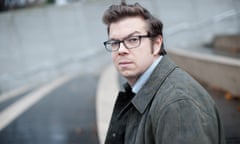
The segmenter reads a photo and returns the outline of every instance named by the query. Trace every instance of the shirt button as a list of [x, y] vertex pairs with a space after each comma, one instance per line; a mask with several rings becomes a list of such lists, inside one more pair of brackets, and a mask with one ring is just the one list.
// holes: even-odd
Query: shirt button
[[112, 136], [113, 137], [115, 138], [116, 137], [116, 133], [113, 133]]

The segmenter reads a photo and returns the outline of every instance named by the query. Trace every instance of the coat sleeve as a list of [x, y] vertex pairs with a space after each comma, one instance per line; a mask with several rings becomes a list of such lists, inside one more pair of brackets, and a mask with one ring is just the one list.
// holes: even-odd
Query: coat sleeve
[[215, 117], [202, 110], [195, 102], [189, 99], [182, 99], [171, 103], [164, 108], [161, 113], [157, 118], [156, 122], [155, 137], [155, 143], [158, 144], [218, 144], [218, 134], [217, 128], [218, 126]]

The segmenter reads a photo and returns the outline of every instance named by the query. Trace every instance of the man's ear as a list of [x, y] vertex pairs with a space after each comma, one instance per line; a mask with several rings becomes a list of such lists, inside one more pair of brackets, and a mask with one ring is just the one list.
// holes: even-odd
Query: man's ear
[[162, 45], [163, 39], [161, 35], [158, 36], [154, 38], [153, 52], [154, 55], [159, 55], [160, 50]]

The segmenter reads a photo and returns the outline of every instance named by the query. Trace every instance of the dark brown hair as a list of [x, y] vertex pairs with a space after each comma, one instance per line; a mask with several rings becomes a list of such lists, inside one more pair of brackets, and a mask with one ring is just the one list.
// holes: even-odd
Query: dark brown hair
[[[153, 39], [154, 41], [154, 38], [160, 35], [163, 36], [162, 31], [163, 25], [161, 21], [153, 16], [148, 10], [143, 7], [138, 3], [132, 4], [134, 5], [127, 4], [124, 2], [123, 2], [119, 5], [111, 5], [105, 12], [103, 16], [103, 22], [108, 26], [107, 29], [108, 35], [109, 33], [109, 28], [111, 23], [117, 22], [127, 17], [135, 17], [139, 16], [143, 18], [146, 22], [148, 26], [148, 33]], [[165, 55], [166, 53], [163, 43], [162, 44], [161, 49], [159, 53], [161, 55]]]

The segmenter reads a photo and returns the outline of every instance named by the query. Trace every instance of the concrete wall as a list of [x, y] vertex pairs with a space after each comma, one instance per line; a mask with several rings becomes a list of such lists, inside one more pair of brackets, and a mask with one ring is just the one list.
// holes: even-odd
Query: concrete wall
[[53, 5], [44, 7], [20, 10], [3, 13], [0, 13], [0, 93], [9, 89], [21, 86], [27, 83], [45, 82], [52, 78], [53, 78], [66, 72], [71, 72], [71, 69], [75, 69], [79, 70], [83, 69], [80, 64], [84, 62], [82, 59], [104, 52], [104, 49], [101, 42], [106, 39], [105, 35], [105, 28], [101, 21], [102, 9], [103, 5], [88, 5], [80, 3], [75, 3], [66, 6], [58, 7]]
[[240, 59], [236, 59], [234, 58], [217, 55], [213, 55], [208, 53], [203, 53], [205, 52], [200, 53], [196, 51], [193, 51], [184, 49], [180, 49], [174, 48], [176, 49], [169, 49], [168, 52], [172, 59], [182, 68], [188, 72], [196, 78], [202, 82], [206, 83], [211, 86], [215, 88], [219, 88], [227, 92], [229, 92], [235, 96], [240, 97], [240, 75], [239, 77], [240, 71]]
[[[165, 26], [165, 35], [167, 46], [172, 47], [172, 46], [185, 47], [191, 44], [196, 45], [194, 44], [199, 44], [206, 43], [212, 40], [213, 37], [218, 34], [231, 34], [240, 33], [240, 1], [236, 0], [184, 0], [179, 1], [175, 0], [170, 0], [166, 2], [155, 0], [157, 4], [153, 5], [156, 15], [161, 18], [164, 22]], [[159, 5], [162, 8], [158, 8]]]

